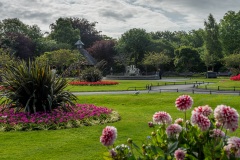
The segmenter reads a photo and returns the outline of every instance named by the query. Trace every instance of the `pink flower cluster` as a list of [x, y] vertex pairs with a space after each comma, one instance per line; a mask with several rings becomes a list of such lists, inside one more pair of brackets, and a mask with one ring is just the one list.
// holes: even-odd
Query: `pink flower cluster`
[[236, 158], [240, 158], [240, 138], [236, 137], [232, 137], [228, 139], [227, 143], [228, 145], [224, 147], [224, 149], [228, 156], [231, 152], [234, 152]]
[[175, 102], [175, 106], [176, 106], [178, 110], [183, 111], [185, 111], [191, 108], [193, 104], [193, 100], [192, 97], [191, 97], [188, 95], [182, 95], [178, 97]]
[[23, 113], [25, 112], [19, 112], [15, 113], [14, 109], [5, 109], [4, 112], [0, 112], [0, 124], [10, 125], [13, 126], [19, 124], [23, 125], [36, 124], [42, 124], [51, 125], [65, 123], [72, 121], [81, 120], [93, 117], [99, 117], [103, 115], [109, 115], [112, 111], [112, 110], [105, 107], [98, 107], [94, 105], [90, 104], [75, 104], [77, 105], [73, 107], [70, 107], [72, 111], [66, 112], [58, 110], [57, 109], [49, 113], [39, 112], [35, 114]]
[[175, 156], [176, 160], [184, 160], [186, 152], [187, 151], [185, 151], [181, 149], [177, 149], [174, 153], [174, 158]]
[[100, 141], [103, 145], [108, 147], [109, 146], [113, 145], [115, 140], [116, 140], [117, 136], [117, 129], [115, 127], [111, 126], [107, 126], [103, 129], [102, 134], [100, 137]]
[[75, 81], [69, 82], [70, 85], [77, 85], [86, 86], [90, 85], [91, 86], [106, 85], [115, 85], [120, 84], [118, 82], [110, 81], [104, 81], [90, 82]]
[[219, 137], [221, 138], [225, 136], [225, 134], [222, 130], [218, 129], [213, 129], [210, 133], [210, 137], [216, 138]]
[[171, 124], [172, 120], [171, 116], [166, 112], [162, 111], [158, 112], [156, 112], [153, 116], [153, 122], [159, 124]]
[[237, 111], [235, 109], [225, 105], [219, 105], [215, 108], [214, 113], [214, 117], [216, 120], [216, 122], [222, 124], [225, 129], [229, 129], [231, 131], [235, 131], [238, 127], [238, 123], [239, 115]]
[[211, 124], [209, 119], [205, 116], [202, 114], [195, 112], [194, 112], [191, 117], [191, 123], [193, 124], [197, 124], [202, 131], [204, 131], [208, 130]]
[[167, 136], [170, 137], [177, 137], [180, 132], [182, 131], [182, 127], [180, 125], [176, 124], [172, 124], [168, 126], [166, 130]]
[[204, 116], [208, 117], [213, 111], [211, 107], [207, 105], [203, 106], [201, 106], [194, 108], [194, 110], [192, 112], [192, 114], [197, 113], [204, 115]]

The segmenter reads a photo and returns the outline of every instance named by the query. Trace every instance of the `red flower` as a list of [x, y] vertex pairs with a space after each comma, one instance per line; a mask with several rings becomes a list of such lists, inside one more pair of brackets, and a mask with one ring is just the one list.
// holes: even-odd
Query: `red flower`
[[188, 95], [184, 95], [180, 96], [176, 99], [175, 104], [178, 109], [178, 110], [183, 111], [185, 111], [191, 108], [193, 104], [193, 99]]
[[115, 127], [111, 126], [108, 126], [104, 128], [102, 132], [102, 134], [100, 138], [100, 142], [105, 146], [108, 146], [113, 145], [113, 144], [117, 137], [117, 129]]

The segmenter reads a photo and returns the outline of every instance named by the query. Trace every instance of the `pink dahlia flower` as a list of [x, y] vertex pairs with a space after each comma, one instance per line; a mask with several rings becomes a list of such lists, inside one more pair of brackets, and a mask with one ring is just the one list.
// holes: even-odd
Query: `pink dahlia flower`
[[176, 124], [172, 124], [168, 126], [166, 130], [166, 132], [168, 137], [173, 137], [178, 136], [178, 134], [182, 131], [182, 127], [180, 125]]
[[184, 160], [186, 152], [187, 151], [181, 150], [183, 149], [179, 149], [174, 152], [174, 157], [175, 155], [176, 160]]
[[235, 109], [225, 105], [219, 105], [215, 108], [214, 112], [214, 116], [216, 120], [217, 123], [221, 123], [225, 129], [229, 129], [231, 131], [235, 131], [238, 127], [238, 121], [239, 115], [237, 111]]
[[179, 119], [176, 119], [174, 123], [177, 124], [182, 125], [183, 123], [183, 119], [181, 118], [177, 118]]
[[240, 138], [236, 137], [232, 137], [228, 139], [227, 144], [231, 144], [235, 149], [239, 150], [240, 148]]
[[204, 131], [208, 130], [211, 124], [209, 119], [205, 116], [201, 114], [195, 112], [195, 113], [192, 114], [191, 121], [192, 124], [197, 124], [202, 131]]
[[156, 112], [153, 116], [153, 122], [157, 123], [158, 124], [171, 124], [172, 120], [171, 116], [166, 112], [162, 111], [158, 112]]
[[113, 144], [117, 137], [117, 129], [115, 127], [111, 126], [107, 126], [103, 129], [102, 134], [100, 138], [100, 142], [105, 146], [109, 146], [113, 145]]
[[194, 108], [194, 110], [192, 112], [192, 113], [195, 112], [202, 114], [205, 116], [209, 116], [213, 111], [211, 107], [207, 105], [203, 106], [201, 106]]
[[235, 155], [236, 158], [240, 158], [240, 138], [236, 137], [232, 137], [228, 139], [227, 144], [228, 144], [226, 148], [227, 149], [231, 150], [229, 151], [234, 151]]
[[181, 96], [180, 96], [176, 99], [175, 104], [175, 105], [178, 109], [179, 110], [181, 111], [185, 111], [191, 108], [193, 104], [193, 99], [188, 95], [183, 95]]
[[216, 137], [214, 138], [220, 137], [224, 137], [225, 135], [225, 134], [222, 130], [218, 129], [213, 129], [210, 133], [210, 137]]

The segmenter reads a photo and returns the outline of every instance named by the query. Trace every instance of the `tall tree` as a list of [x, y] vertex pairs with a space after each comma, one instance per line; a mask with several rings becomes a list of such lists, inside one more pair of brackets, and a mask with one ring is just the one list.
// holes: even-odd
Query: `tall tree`
[[154, 66], [157, 71], [159, 67], [160, 69], [161, 67], [161, 65], [168, 64], [170, 61], [171, 60], [169, 56], [168, 56], [163, 53], [150, 52], [146, 54], [145, 55], [145, 56], [143, 60], [143, 63], [146, 65], [150, 65]]
[[114, 56], [116, 55], [116, 51], [114, 47], [115, 47], [116, 43], [116, 41], [112, 40], [100, 40], [102, 41], [97, 41], [89, 48], [86, 50], [99, 62], [103, 60], [108, 63], [107, 64], [108, 68], [112, 67], [112, 66], [114, 63]]
[[59, 43], [65, 43], [71, 45], [73, 49], [75, 47], [74, 45], [80, 37], [80, 31], [78, 29], [74, 29], [70, 20], [71, 19], [65, 18], [60, 18], [56, 20], [56, 22], [50, 25], [51, 30], [50, 37], [55, 40]]
[[14, 19], [5, 19], [1, 21], [0, 22], [0, 48], [4, 48], [9, 50], [11, 54], [14, 54], [19, 57], [25, 59], [31, 58], [36, 55], [37, 50], [36, 49], [36, 43], [37, 45], [39, 39], [43, 36], [40, 29], [37, 25], [30, 26], [25, 24], [18, 19], [16, 18], [12, 18]]
[[203, 60], [206, 62], [207, 59], [209, 59], [208, 56], [210, 56], [214, 63], [211, 63], [212, 71], [214, 71], [214, 66], [218, 63], [221, 58], [223, 58], [221, 42], [220, 43], [219, 32], [219, 27], [214, 18], [212, 14], [210, 14], [207, 21], [204, 21], [205, 31], [205, 39], [204, 37], [205, 44], [205, 48], [206, 50], [205, 55]]
[[223, 58], [224, 62], [226, 68], [230, 69], [230, 71], [231, 71], [233, 75], [238, 75], [240, 72], [240, 62], [239, 64], [240, 60], [240, 53], [234, 53], [236, 54], [232, 54]]
[[150, 35], [143, 29], [141, 29], [133, 28], [123, 34], [119, 40], [117, 45], [116, 47], [119, 53], [120, 51], [123, 52], [127, 53], [132, 56], [130, 57], [132, 62], [137, 66], [142, 60], [146, 51], [147, 51], [147, 48], [151, 42], [150, 39]]
[[177, 68], [178, 71], [183, 71], [187, 72], [191, 71], [194, 72], [198, 71], [199, 65], [201, 62], [200, 56], [197, 50], [191, 47], [185, 46], [183, 46], [178, 49], [175, 50], [175, 55], [174, 64]]
[[222, 43], [224, 53], [226, 54], [224, 55], [228, 55], [233, 53], [240, 49], [240, 11], [236, 13], [237, 12], [232, 11], [228, 11], [220, 22], [220, 35]]
[[74, 29], [78, 29], [80, 32], [81, 41], [84, 43], [85, 48], [87, 48], [91, 47], [94, 43], [94, 42], [99, 41], [104, 39], [100, 33], [101, 33], [101, 31], [97, 31], [96, 26], [97, 22], [89, 22], [87, 19], [83, 18], [79, 18], [73, 17], [75, 18], [69, 18]]

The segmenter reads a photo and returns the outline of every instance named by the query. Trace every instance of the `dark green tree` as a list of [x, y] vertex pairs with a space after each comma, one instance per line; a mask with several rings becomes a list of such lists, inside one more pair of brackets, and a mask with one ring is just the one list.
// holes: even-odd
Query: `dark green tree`
[[182, 72], [183, 71], [187, 72], [191, 71], [194, 72], [198, 71], [203, 67], [199, 67], [201, 63], [200, 55], [199, 54], [197, 50], [191, 47], [185, 46], [183, 46], [178, 49], [175, 50], [175, 54], [174, 65], [176, 66], [177, 70]]
[[51, 31], [50, 35], [49, 35], [52, 39], [56, 40], [57, 43], [64, 43], [68, 44], [72, 46], [72, 48], [77, 47], [75, 46], [74, 46], [77, 41], [80, 37], [80, 31], [78, 29], [74, 29], [70, 20], [71, 19], [65, 18], [60, 18], [56, 20], [56, 22], [50, 25]]
[[222, 42], [223, 50], [226, 56], [227, 55], [228, 55], [240, 50], [240, 11], [236, 13], [237, 12], [232, 11], [228, 11], [221, 20], [220, 23], [220, 37]]
[[212, 63], [210, 63], [211, 68], [212, 66], [212, 71], [214, 71], [214, 66], [218, 63], [221, 58], [223, 58], [222, 48], [219, 35], [219, 26], [216, 22], [212, 14], [210, 14], [207, 21], [204, 21], [205, 31], [204, 42], [205, 40], [205, 50], [203, 58], [203, 60], [205, 63], [206, 64], [207, 59], [212, 59]]
[[147, 48], [150, 44], [151, 43], [150, 39], [150, 35], [143, 29], [141, 29], [133, 28], [123, 34], [119, 40], [117, 46], [116, 44], [116, 48], [119, 53], [123, 53], [124, 52], [130, 55], [130, 59], [134, 65], [138, 66], [136, 65], [140, 64], [147, 50]]

